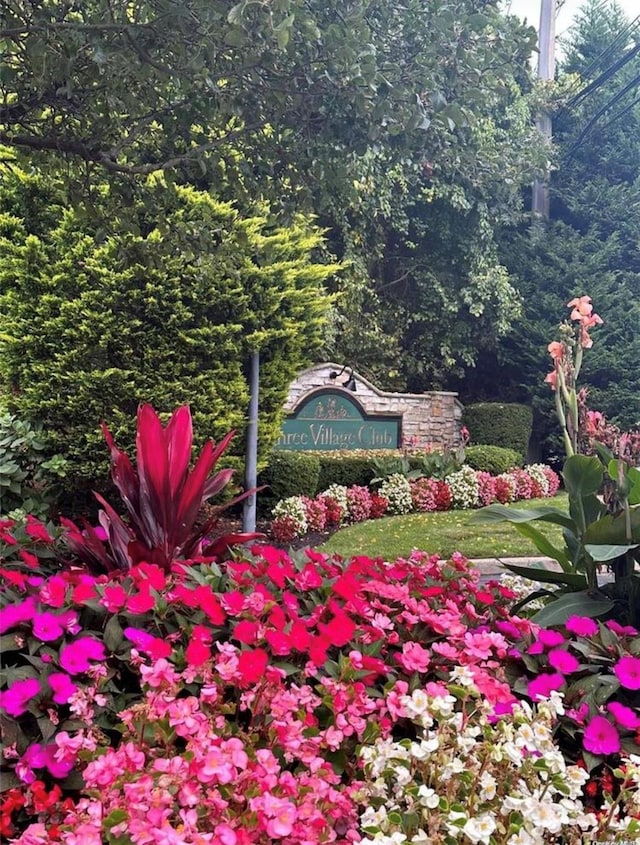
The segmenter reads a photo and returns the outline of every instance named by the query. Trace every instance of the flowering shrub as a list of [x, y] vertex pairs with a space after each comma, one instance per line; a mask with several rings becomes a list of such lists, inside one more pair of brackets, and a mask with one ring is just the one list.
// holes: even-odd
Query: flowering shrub
[[[435, 683], [399, 698], [401, 712], [416, 725], [416, 738], [397, 741], [384, 739], [362, 749], [366, 778], [362, 792], [370, 800], [359, 822], [370, 838], [362, 839], [362, 845], [403, 842], [425, 843], [465, 841], [475, 843], [541, 843], [558, 841], [580, 843], [607, 835], [607, 842], [629, 840], [640, 831], [640, 826], [633, 816], [637, 810], [635, 791], [640, 787], [640, 759], [626, 770], [614, 812], [588, 813], [582, 800], [582, 788], [589, 776], [582, 767], [567, 764], [555, 744], [553, 733], [558, 716], [564, 712], [561, 699], [557, 694], [533, 708], [524, 702], [514, 706], [509, 715], [496, 718], [494, 708], [483, 700], [467, 667], [452, 672], [456, 686]], [[622, 818], [618, 815], [621, 804], [627, 812]]]
[[476, 475], [478, 486], [478, 498], [481, 505], [487, 505], [496, 500], [496, 480], [489, 472], [477, 471]]
[[[391, 565], [361, 557], [345, 563], [311, 552], [297, 564], [280, 550], [255, 547], [256, 556], [225, 564], [225, 575], [215, 564], [177, 565], [169, 576], [157, 566], [142, 564], [116, 579], [66, 571], [44, 581], [12, 571], [3, 588], [1, 624], [5, 662], [0, 704], [13, 728], [3, 752], [3, 767], [18, 789], [5, 800], [4, 830], [39, 816], [38, 824], [64, 827], [61, 842], [101, 842], [93, 828], [101, 817], [102, 835], [115, 844], [125, 822], [132, 842], [146, 843], [150, 830], [186, 825], [192, 841], [224, 840], [207, 814], [214, 804], [235, 835], [229, 842], [260, 842], [271, 819], [280, 818], [284, 838], [298, 836], [297, 820], [332, 817], [335, 829], [351, 830], [356, 817], [347, 786], [357, 773], [350, 768], [357, 744], [387, 735], [397, 720], [396, 699], [415, 677], [425, 681], [448, 678], [454, 660], [468, 666], [486, 699], [494, 703], [514, 700], [500, 665], [514, 639], [528, 633], [528, 623], [516, 620], [506, 633], [489, 633], [489, 625], [508, 619], [505, 604], [513, 594], [497, 585], [482, 589], [459, 556], [446, 565], [419, 553]], [[227, 794], [236, 775], [247, 783], [241, 799]], [[88, 786], [79, 798], [75, 772], [82, 770]], [[350, 777], [334, 781], [325, 761]], [[121, 735], [117, 749], [104, 753], [104, 744]], [[43, 812], [42, 782], [52, 806]], [[340, 809], [340, 821], [331, 815], [327, 805]], [[154, 794], [159, 799], [150, 815], [148, 802]], [[189, 814], [192, 807], [202, 807], [202, 817]], [[246, 831], [247, 814], [258, 816]], [[259, 803], [268, 792], [274, 802]], [[195, 736], [203, 742], [196, 754]]]
[[302, 497], [308, 529], [312, 531], [324, 531], [327, 521], [327, 499], [324, 497], [318, 497], [314, 499], [307, 497]]
[[353, 522], [360, 522], [368, 519], [371, 512], [371, 493], [367, 487], [355, 485], [347, 489], [347, 499], [349, 520]]
[[307, 508], [302, 497], [298, 496], [293, 496], [282, 500], [276, 504], [272, 511], [273, 516], [276, 521], [286, 517], [286, 523], [295, 526], [297, 534], [302, 534], [306, 532], [308, 527], [307, 512]]
[[459, 471], [448, 476], [447, 481], [451, 496], [452, 507], [457, 508], [473, 508], [477, 506], [479, 501], [479, 487], [476, 473], [470, 466], [463, 466]]
[[347, 487], [339, 484], [332, 484], [324, 491], [322, 495], [331, 499], [340, 507], [341, 515], [341, 520], [348, 512], [348, 506]]
[[405, 514], [411, 511], [412, 505], [411, 489], [409, 480], [404, 476], [398, 473], [395, 473], [384, 480], [380, 486], [378, 493], [388, 501], [388, 514]]
[[329, 526], [336, 527], [345, 521], [356, 522], [371, 518], [376, 519], [387, 513], [403, 514], [412, 510], [420, 512], [444, 511], [452, 507], [475, 507], [497, 501], [503, 503], [534, 495], [555, 495], [559, 486], [559, 478], [551, 468], [538, 465], [528, 467], [495, 477], [485, 472], [475, 471], [468, 466], [444, 480], [424, 477], [409, 480], [401, 474], [396, 474], [385, 480], [377, 494], [362, 486], [344, 487], [336, 484], [314, 499], [303, 497], [292, 497], [279, 503], [273, 511], [272, 536], [279, 543], [286, 544], [310, 530], [323, 531]]

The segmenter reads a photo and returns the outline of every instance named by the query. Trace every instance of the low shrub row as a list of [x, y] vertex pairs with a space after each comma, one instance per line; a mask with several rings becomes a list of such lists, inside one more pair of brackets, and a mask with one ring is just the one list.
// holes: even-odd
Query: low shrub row
[[505, 503], [521, 500], [554, 496], [559, 489], [559, 477], [550, 467], [539, 464], [497, 475], [475, 470], [468, 465], [442, 479], [423, 477], [411, 480], [398, 473], [384, 480], [376, 490], [360, 485], [347, 486], [333, 484], [316, 497], [294, 496], [283, 499], [273, 508], [271, 530], [274, 540], [280, 543], [287, 543], [309, 531], [320, 532], [330, 529], [334, 530], [342, 525], [390, 515], [405, 514], [413, 511], [429, 512], [485, 506], [494, 502]]
[[298, 452], [277, 450], [272, 453], [267, 468], [261, 473], [260, 484], [268, 487], [260, 498], [272, 507], [274, 502], [293, 496], [313, 496], [334, 484], [346, 486], [369, 486], [374, 478], [386, 477], [399, 472], [406, 475], [420, 475], [441, 479], [460, 469], [463, 461], [469, 464], [473, 469], [499, 475], [523, 464], [522, 454], [514, 450], [488, 445], [477, 445], [458, 450], [416, 450], [412, 451], [374, 450], [335, 451], [320, 453]]
[[518, 453], [526, 456], [531, 435], [533, 418], [532, 409], [528, 406], [515, 403], [501, 403], [488, 402], [468, 405], [464, 408], [463, 420], [470, 433], [470, 443], [475, 444], [487, 444], [514, 449]]

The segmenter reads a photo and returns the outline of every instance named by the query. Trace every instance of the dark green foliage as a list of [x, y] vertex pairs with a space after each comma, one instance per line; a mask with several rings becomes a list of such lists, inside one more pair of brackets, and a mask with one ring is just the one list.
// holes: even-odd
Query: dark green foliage
[[318, 483], [318, 492], [321, 493], [332, 484], [338, 484], [348, 486], [356, 485], [367, 486], [375, 476], [376, 472], [373, 459], [369, 456], [357, 455], [341, 452], [325, 452], [320, 454], [320, 469]]
[[49, 453], [59, 452], [69, 460], [68, 486], [103, 486], [109, 467], [99, 425], [103, 419], [126, 449], [132, 448], [137, 404], [148, 400], [164, 415], [180, 404], [190, 404], [200, 441], [210, 437], [218, 441], [229, 428], [239, 431], [231, 449], [241, 455], [248, 399], [247, 363], [254, 348], [261, 352], [260, 441], [263, 456], [267, 454], [278, 433], [287, 388], [295, 373], [310, 361], [321, 340], [323, 316], [328, 304], [321, 284], [336, 267], [312, 262], [312, 251], [321, 244], [321, 233], [297, 217], [287, 229], [271, 225], [266, 206], [255, 207], [253, 216], [241, 217], [231, 204], [220, 203], [204, 192], [151, 179], [146, 187], [145, 199], [128, 212], [137, 215], [138, 231], [105, 236], [98, 223], [91, 225], [74, 211], [59, 211], [55, 224], [38, 234], [19, 216], [13, 197], [30, 177], [14, 168], [5, 168], [0, 189], [0, 311], [4, 316], [0, 344], [0, 376], [10, 410], [43, 424]]
[[478, 471], [482, 471], [497, 475], [507, 472], [515, 467], [522, 466], [523, 460], [522, 454], [513, 449], [490, 445], [470, 445], [465, 448], [465, 463]]
[[64, 475], [66, 462], [57, 454], [45, 461], [43, 435], [41, 430], [9, 413], [4, 413], [0, 412], [0, 517], [19, 510], [42, 518], [48, 514], [53, 498], [56, 482]]
[[259, 485], [268, 485], [266, 489], [259, 494], [259, 498], [277, 501], [293, 496], [303, 496], [314, 497], [318, 489], [318, 484], [320, 468], [320, 460], [317, 454], [280, 450], [275, 450], [270, 454], [267, 467], [260, 473]]
[[483, 444], [503, 447], [515, 450], [520, 455], [526, 456], [532, 428], [532, 411], [530, 407], [516, 403], [479, 403], [466, 406], [464, 410], [463, 420], [470, 432], [470, 444]]

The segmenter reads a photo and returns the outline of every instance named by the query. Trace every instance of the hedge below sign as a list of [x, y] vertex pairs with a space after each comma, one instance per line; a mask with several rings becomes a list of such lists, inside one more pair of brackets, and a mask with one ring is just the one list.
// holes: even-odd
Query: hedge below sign
[[396, 416], [367, 414], [351, 396], [342, 391], [324, 387], [305, 399], [297, 409], [283, 423], [281, 434], [276, 444], [276, 449], [309, 451], [316, 450], [385, 449], [397, 449], [400, 443], [402, 417]]

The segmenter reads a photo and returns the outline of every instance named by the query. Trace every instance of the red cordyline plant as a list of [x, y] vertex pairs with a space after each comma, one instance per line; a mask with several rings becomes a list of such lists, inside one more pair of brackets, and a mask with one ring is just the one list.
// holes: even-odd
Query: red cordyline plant
[[119, 449], [106, 425], [102, 424], [103, 433], [111, 453], [113, 482], [120, 492], [128, 514], [128, 522], [124, 521], [100, 494], [93, 493], [104, 509], [99, 512], [99, 523], [106, 536], [106, 543], [100, 536], [101, 532], [86, 522], [82, 531], [70, 520], [62, 520], [67, 530], [66, 541], [71, 551], [93, 572], [125, 571], [142, 562], [155, 564], [168, 571], [175, 560], [202, 557], [219, 557], [228, 552], [229, 547], [264, 536], [256, 533], [226, 534], [209, 543], [206, 538], [214, 529], [221, 511], [242, 500], [253, 491], [241, 495], [215, 510], [214, 515], [199, 527], [196, 522], [203, 503], [223, 490], [232, 477], [233, 469], [224, 469], [210, 474], [235, 433], [230, 431], [216, 446], [211, 439], [205, 443], [193, 468], [189, 467], [193, 440], [192, 418], [188, 405], [177, 408], [164, 428], [153, 407], [144, 403], [138, 409], [136, 445], [137, 456], [135, 469], [126, 453]]

